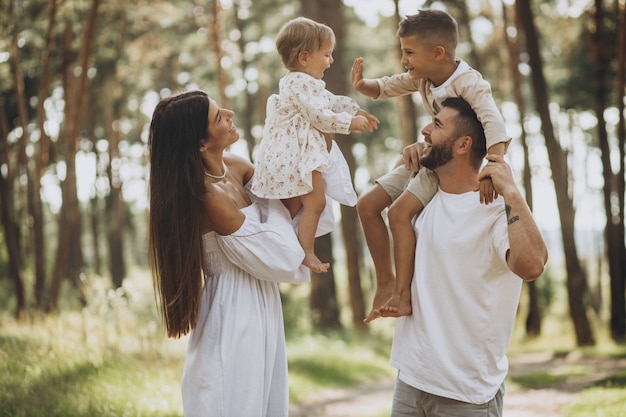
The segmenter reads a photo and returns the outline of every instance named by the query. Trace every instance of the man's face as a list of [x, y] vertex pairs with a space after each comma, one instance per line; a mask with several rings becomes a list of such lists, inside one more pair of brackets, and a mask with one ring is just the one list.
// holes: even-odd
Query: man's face
[[434, 170], [449, 163], [453, 159], [454, 153], [454, 145], [458, 137], [455, 133], [454, 119], [457, 114], [457, 110], [445, 107], [432, 119], [434, 120], [422, 129], [422, 133], [425, 138], [425, 147], [423, 151], [423, 155], [420, 159], [420, 164], [425, 167]]

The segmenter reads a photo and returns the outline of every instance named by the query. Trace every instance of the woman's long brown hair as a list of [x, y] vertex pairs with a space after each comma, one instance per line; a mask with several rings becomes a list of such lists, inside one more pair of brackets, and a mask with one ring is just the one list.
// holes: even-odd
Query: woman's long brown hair
[[150, 203], [149, 226], [149, 255], [156, 297], [169, 337], [177, 338], [188, 333], [196, 326], [203, 282], [201, 228], [204, 195], [203, 168], [200, 152], [201, 141], [207, 137], [209, 99], [206, 93], [199, 91], [191, 91], [165, 98], [155, 108], [151, 122], [148, 146], [150, 159], [149, 198]]

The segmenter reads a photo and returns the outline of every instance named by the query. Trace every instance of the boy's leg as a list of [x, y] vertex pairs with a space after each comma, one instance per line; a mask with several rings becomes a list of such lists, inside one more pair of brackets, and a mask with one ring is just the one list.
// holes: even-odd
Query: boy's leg
[[414, 218], [419, 214], [424, 207], [420, 199], [410, 192], [405, 190], [391, 205], [388, 212], [389, 223], [394, 243], [394, 254], [396, 277], [396, 281], [393, 295], [381, 310], [381, 316], [388, 317], [406, 316], [412, 314], [411, 295], [411, 283], [415, 268], [415, 258], [416, 238], [412, 223]]
[[415, 266], [415, 249], [416, 239], [412, 224], [413, 220], [424, 208], [425, 204], [428, 204], [435, 194], [438, 188], [438, 178], [433, 171], [423, 168], [409, 182], [404, 192], [396, 199], [390, 207], [388, 213], [389, 222], [394, 242], [394, 253], [396, 280], [393, 295], [381, 309], [378, 316], [393, 317], [405, 316], [412, 314], [411, 297], [411, 283]]
[[402, 193], [412, 175], [412, 171], [406, 170], [399, 160], [397, 165], [393, 170], [376, 180], [376, 184], [358, 200], [357, 209], [365, 235], [367, 244], [375, 267], [377, 286], [373, 302], [373, 308], [364, 321], [368, 323], [377, 317], [378, 310], [389, 298], [393, 292], [395, 277], [393, 270], [389, 232], [381, 213]]
[[[373, 261], [376, 275], [376, 290], [373, 301], [373, 310], [377, 309], [383, 305], [392, 295], [395, 284], [395, 278], [393, 270], [391, 255], [391, 247], [389, 233], [386, 223], [382, 216], [382, 212], [390, 205], [392, 201], [390, 197], [380, 184], [375, 184], [372, 188], [359, 197], [357, 204], [357, 210], [364, 233], [367, 246]], [[369, 323], [373, 318], [373, 312], [370, 312], [364, 321]]]
[[313, 190], [309, 194], [301, 195], [302, 207], [302, 211], [298, 225], [298, 238], [305, 253], [305, 257], [302, 263], [315, 272], [327, 272], [330, 264], [320, 261], [314, 252], [314, 241], [318, 223], [321, 215], [326, 205], [322, 176], [319, 171], [312, 171]]

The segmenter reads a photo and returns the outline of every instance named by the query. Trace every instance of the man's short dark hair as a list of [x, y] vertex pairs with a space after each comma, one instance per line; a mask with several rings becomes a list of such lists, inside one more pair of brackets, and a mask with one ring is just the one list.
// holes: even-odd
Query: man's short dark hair
[[472, 137], [472, 160], [476, 167], [479, 168], [487, 152], [484, 129], [476, 113], [464, 99], [459, 97], [449, 97], [442, 102], [443, 107], [449, 107], [454, 109], [459, 113], [455, 118], [455, 135], [458, 137], [466, 135]]

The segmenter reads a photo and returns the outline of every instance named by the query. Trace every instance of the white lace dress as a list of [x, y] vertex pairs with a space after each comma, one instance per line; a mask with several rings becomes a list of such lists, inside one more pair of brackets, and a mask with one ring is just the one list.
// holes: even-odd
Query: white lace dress
[[242, 210], [246, 217], [241, 228], [229, 236], [221, 236], [214, 232], [203, 235], [204, 267], [207, 276], [197, 325], [191, 334], [185, 360], [182, 382], [183, 411], [186, 417], [214, 416], [235, 417], [279, 417], [288, 415], [288, 393], [287, 362], [281, 301], [277, 282], [297, 283], [309, 281], [309, 272], [301, 263], [304, 255], [295, 235], [292, 222], [287, 211], [278, 200], [256, 202]]

